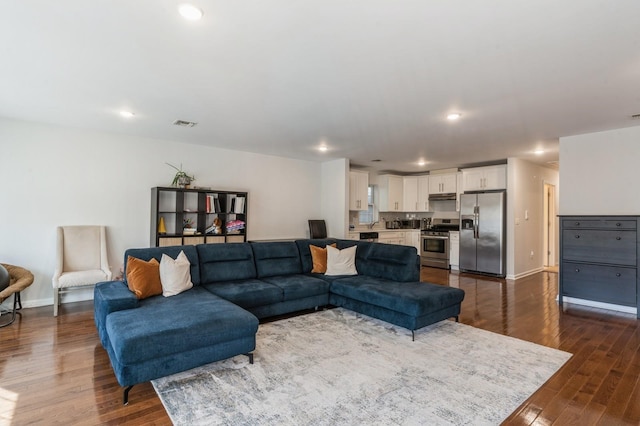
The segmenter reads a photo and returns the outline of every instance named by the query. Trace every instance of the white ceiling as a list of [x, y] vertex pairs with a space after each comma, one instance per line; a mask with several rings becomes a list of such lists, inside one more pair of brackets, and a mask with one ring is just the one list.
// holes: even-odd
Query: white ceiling
[[[177, 14], [178, 0], [3, 0], [0, 17], [0, 116], [317, 161], [345, 157], [354, 163], [379, 169], [416, 172], [518, 157], [544, 163], [558, 159], [558, 137], [638, 125], [630, 116], [640, 113], [640, 1], [636, 0], [259, 0], [193, 0], [206, 13], [200, 22], [187, 22]], [[196, 121], [197, 127], [184, 128], [171, 125], [177, 119]], [[448, 122], [444, 117], [453, 110], [464, 115], [458, 122]], [[117, 114], [122, 108], [134, 111], [136, 117], [127, 121]], [[330, 148], [325, 154], [315, 150], [323, 142]], [[531, 152], [538, 147], [548, 151], [540, 157]], [[429, 163], [423, 167], [416, 165], [420, 157]]]

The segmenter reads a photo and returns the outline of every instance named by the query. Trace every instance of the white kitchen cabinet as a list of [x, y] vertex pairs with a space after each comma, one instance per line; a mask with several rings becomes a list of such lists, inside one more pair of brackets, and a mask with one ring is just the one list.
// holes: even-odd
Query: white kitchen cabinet
[[403, 179], [401, 176], [391, 175], [381, 175], [378, 177], [379, 199], [379, 212], [396, 212], [403, 211], [404, 206], [403, 199], [404, 192], [403, 183]]
[[405, 245], [405, 232], [401, 232], [379, 232], [378, 242], [383, 243], [390, 244]]
[[431, 174], [429, 177], [429, 194], [456, 193], [457, 189], [457, 177], [456, 173], [443, 173], [441, 174]]
[[462, 169], [464, 191], [489, 190], [506, 189], [507, 180], [506, 165], [499, 165], [497, 166], [490, 166], [466, 169]]
[[418, 212], [418, 176], [408, 176], [403, 178], [403, 212]]
[[459, 252], [460, 242], [459, 231], [450, 231], [449, 234], [450, 251], [449, 258], [450, 256], [449, 262], [452, 270], [459, 270]]
[[429, 212], [429, 186], [430, 178], [427, 174], [423, 176], [418, 176], [418, 212]]
[[360, 240], [360, 234], [358, 233], [353, 232], [349, 232], [346, 239], [351, 240], [356, 240], [354, 241]]
[[428, 189], [429, 176], [425, 175], [426, 176], [409, 176], [403, 177], [403, 212], [428, 212], [429, 207], [428, 198], [429, 194]]
[[418, 254], [420, 254], [420, 243], [421, 231], [419, 230], [415, 230], [413, 231], [406, 231], [405, 234], [405, 242], [404, 244], [408, 246], [412, 246], [416, 248]]
[[463, 173], [459, 171], [456, 175], [457, 181], [457, 186], [456, 207], [456, 211], [460, 212], [460, 204], [461, 196], [464, 192], [463, 183]]
[[349, 210], [354, 211], [364, 211], [368, 210], [368, 182], [369, 178], [367, 172], [357, 171], [352, 170], [349, 174]]

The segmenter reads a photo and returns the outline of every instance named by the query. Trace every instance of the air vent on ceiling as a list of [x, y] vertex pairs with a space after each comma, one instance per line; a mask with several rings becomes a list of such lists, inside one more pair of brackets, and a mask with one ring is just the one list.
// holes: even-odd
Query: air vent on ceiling
[[630, 116], [632, 117], [630, 118], [635, 119], [640, 119], [640, 114], [635, 114]]
[[172, 123], [175, 125], [183, 127], [193, 127], [197, 125], [197, 123], [183, 120], [176, 120]]

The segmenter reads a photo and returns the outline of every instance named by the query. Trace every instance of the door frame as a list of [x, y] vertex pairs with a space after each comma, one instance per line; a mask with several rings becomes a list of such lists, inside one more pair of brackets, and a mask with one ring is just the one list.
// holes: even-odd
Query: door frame
[[543, 227], [542, 231], [543, 235], [543, 267], [557, 266], [556, 257], [558, 241], [557, 230], [557, 223], [556, 184], [544, 181], [543, 182]]

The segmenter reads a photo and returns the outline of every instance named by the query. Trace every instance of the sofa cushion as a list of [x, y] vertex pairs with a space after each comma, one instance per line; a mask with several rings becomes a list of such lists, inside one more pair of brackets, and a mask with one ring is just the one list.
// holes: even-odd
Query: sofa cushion
[[283, 301], [287, 301], [297, 299], [328, 293], [330, 284], [326, 281], [311, 276], [299, 274], [292, 275], [285, 275], [261, 278], [262, 280], [281, 288], [283, 292]]
[[251, 279], [256, 278], [256, 272], [253, 252], [250, 243], [227, 243], [225, 244], [201, 244], [196, 246], [200, 259], [201, 263], [200, 267], [202, 283], [209, 283]]
[[311, 245], [318, 247], [324, 248], [328, 245], [336, 243], [336, 239], [304, 239], [300, 240], [296, 240], [295, 242], [298, 248], [302, 269], [303, 273], [309, 273], [313, 268], [313, 261], [310, 249]]
[[156, 295], [162, 294], [162, 288], [159, 269], [159, 262], [153, 258], [148, 261], [128, 256], [127, 263], [127, 269], [126, 278], [129, 289], [135, 294], [138, 299], [144, 299]]
[[163, 254], [160, 264], [160, 279], [162, 287], [162, 292], [163, 296], [168, 297], [176, 295], [193, 287], [190, 274], [190, 263], [183, 251], [182, 250], [175, 260], [166, 254]]
[[250, 243], [255, 257], [257, 273], [258, 278], [295, 274], [300, 274], [302, 271], [299, 252], [296, 244], [292, 241], [268, 242]]
[[349, 247], [356, 246], [356, 270], [360, 273], [366, 269], [367, 256], [371, 247], [373, 243], [365, 241], [353, 240], [337, 240], [337, 248], [342, 250]]
[[464, 291], [456, 288], [421, 282], [400, 282], [360, 275], [338, 279], [331, 284], [331, 292], [335, 294], [416, 317], [461, 303], [464, 297]]
[[114, 354], [120, 364], [129, 365], [151, 359], [230, 341], [255, 334], [258, 327], [258, 321], [256, 317], [242, 308], [211, 293], [200, 287], [196, 287], [170, 298], [154, 297], [143, 300], [138, 308], [114, 312], [107, 316], [106, 327]]
[[[309, 245], [313, 267], [312, 268], [311, 273], [315, 273], [322, 274], [326, 272], [327, 268], [327, 247], [320, 247], [312, 245]], [[335, 243], [328, 245], [336, 249], [336, 244]]]
[[341, 250], [331, 246], [326, 247], [327, 253], [327, 268], [325, 274], [329, 276], [352, 275], [358, 275], [355, 264], [355, 259], [357, 247], [355, 246], [345, 248]]
[[182, 250], [190, 261], [191, 267], [190, 265], [191, 280], [194, 285], [198, 285], [201, 283], [200, 276], [199, 257], [195, 246], [191, 245], [186, 245], [182, 246], [171, 246], [163, 247], [141, 248], [126, 249], [124, 256], [125, 263], [124, 264], [125, 277], [126, 277], [127, 259], [129, 255], [133, 257], [147, 261], [154, 258], [159, 262], [161, 261], [162, 254], [166, 254], [175, 259]]
[[366, 262], [363, 262], [362, 268], [358, 267], [358, 272], [364, 275], [396, 281], [403, 282], [420, 281], [419, 258], [415, 247], [399, 245], [376, 243], [371, 243], [366, 256]]
[[222, 282], [202, 285], [205, 289], [220, 297], [238, 305], [245, 309], [257, 306], [269, 305], [283, 301], [283, 290], [279, 287], [261, 280], [255, 279], [250, 279], [246, 280]]

